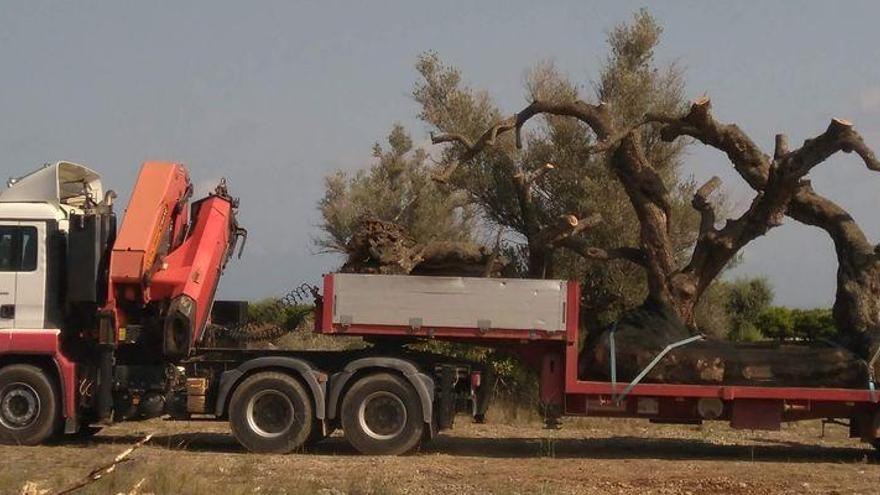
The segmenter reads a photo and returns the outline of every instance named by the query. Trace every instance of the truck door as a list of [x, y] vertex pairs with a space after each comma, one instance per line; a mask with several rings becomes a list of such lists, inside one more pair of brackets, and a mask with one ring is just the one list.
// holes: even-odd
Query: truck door
[[15, 248], [14, 244], [17, 231], [18, 222], [6, 222], [0, 221], [0, 329], [11, 329], [14, 325], [14, 314], [16, 290], [16, 274], [14, 258]]
[[47, 258], [46, 253], [46, 222], [19, 222], [18, 231], [19, 239], [18, 250], [18, 261], [15, 286], [15, 315], [14, 324], [16, 329], [44, 329], [45, 311]]

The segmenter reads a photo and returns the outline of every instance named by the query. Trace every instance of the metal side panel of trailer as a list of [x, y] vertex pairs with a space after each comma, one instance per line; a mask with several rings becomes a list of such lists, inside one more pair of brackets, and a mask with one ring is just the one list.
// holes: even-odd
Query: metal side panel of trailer
[[349, 274], [329, 274], [325, 279], [324, 331], [376, 334], [385, 334], [399, 330], [409, 334], [446, 335], [474, 335], [489, 338], [539, 338], [564, 339], [567, 330], [566, 311], [570, 298], [570, 282], [558, 280], [543, 280], [424, 276]]

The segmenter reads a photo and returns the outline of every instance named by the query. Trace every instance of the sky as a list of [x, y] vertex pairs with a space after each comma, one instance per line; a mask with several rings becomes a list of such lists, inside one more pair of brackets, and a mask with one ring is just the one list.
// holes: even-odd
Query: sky
[[[232, 263], [221, 285], [219, 297], [250, 299], [280, 294], [304, 282], [314, 283], [340, 263], [338, 257], [318, 254], [312, 243], [319, 219], [315, 205], [323, 191], [323, 177], [339, 169], [352, 170], [370, 165], [372, 144], [383, 139], [395, 121], [404, 124], [421, 143], [429, 130], [416, 119], [418, 109], [411, 97], [418, 54], [433, 49], [447, 62], [460, 68], [469, 86], [488, 89], [505, 112], [514, 113], [526, 104], [523, 80], [527, 67], [550, 59], [588, 92], [606, 54], [605, 38], [610, 27], [627, 19], [647, 2], [611, 1], [352, 2], [108, 1], [53, 2], [0, 0], [0, 175], [20, 176], [48, 161], [67, 160], [84, 164], [102, 173], [105, 184], [126, 201], [141, 163], [150, 159], [186, 162], [198, 191], [206, 191], [223, 176], [241, 201], [240, 221], [251, 232], [243, 259]], [[685, 68], [688, 98], [710, 95], [717, 119], [737, 123], [769, 152], [776, 133], [787, 132], [793, 145], [823, 131], [833, 116], [852, 120], [869, 144], [880, 151], [880, 37], [876, 29], [880, 2], [775, 1], [671, 1], [646, 4], [666, 30], [657, 56], [661, 63], [677, 62]], [[777, 303], [803, 307], [828, 306], [833, 302], [836, 264], [832, 244], [823, 232], [790, 221], [746, 247], [742, 263], [726, 277], [765, 275], [775, 287]], [[843, 154], [818, 167], [810, 176], [816, 189], [848, 208], [873, 240], [880, 241], [880, 175], [867, 171], [855, 157]], [[745, 208], [752, 194], [721, 153], [692, 146], [684, 169], [699, 181], [718, 174], [735, 206]]]

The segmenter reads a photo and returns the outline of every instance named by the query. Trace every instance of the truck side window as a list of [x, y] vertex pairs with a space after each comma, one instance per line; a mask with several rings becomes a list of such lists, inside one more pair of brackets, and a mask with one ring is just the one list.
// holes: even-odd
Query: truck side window
[[33, 227], [20, 227], [21, 235], [21, 263], [18, 271], [27, 272], [36, 270], [37, 266], [37, 255], [38, 251], [37, 238], [37, 230]]
[[24, 272], [36, 270], [38, 249], [37, 240], [37, 232], [36, 227], [0, 226], [0, 272]]
[[8, 272], [15, 271], [14, 255], [15, 251], [14, 246], [15, 234], [14, 227], [4, 227], [0, 226], [0, 272]]

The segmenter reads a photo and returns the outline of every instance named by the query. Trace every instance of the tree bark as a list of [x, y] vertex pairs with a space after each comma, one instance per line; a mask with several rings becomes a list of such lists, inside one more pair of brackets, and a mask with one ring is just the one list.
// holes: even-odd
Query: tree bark
[[500, 276], [509, 261], [487, 248], [472, 243], [441, 241], [419, 244], [409, 237], [401, 225], [372, 218], [362, 218], [359, 223], [359, 227], [347, 246], [348, 259], [339, 271], [352, 273], [401, 274], [463, 276]]
[[880, 377], [880, 360], [876, 357], [880, 351], [880, 257], [875, 246], [871, 245], [866, 236], [849, 213], [832, 201], [814, 192], [810, 184], [806, 183], [801, 186], [789, 208], [788, 214], [799, 222], [823, 229], [833, 240], [838, 263], [835, 301], [833, 307], [833, 318], [846, 346], [858, 351], [862, 357], [870, 361], [874, 360], [874, 375]]
[[[636, 320], [620, 334], [626, 362], [640, 364], [640, 358], [651, 358], [677, 337], [695, 330], [694, 309], [702, 294], [743, 247], [781, 223], [786, 214], [826, 229], [835, 241], [841, 268], [838, 272], [838, 300], [835, 304], [835, 316], [843, 331], [857, 333], [859, 354], [870, 359], [880, 346], [877, 321], [880, 317], [880, 268], [874, 251], [850, 217], [832, 203], [814, 194], [804, 178], [813, 168], [839, 152], [857, 152], [870, 170], [880, 170], [880, 162], [847, 120], [833, 119], [824, 132], [806, 142], [799, 148], [791, 151], [784, 135], [777, 136], [774, 157], [767, 157], [738, 126], [719, 124], [711, 114], [711, 101], [705, 97], [695, 100], [685, 116], [648, 115], [634, 126], [617, 129], [606, 105], [574, 101], [558, 103], [536, 100], [518, 113], [494, 125], [473, 142], [458, 134], [435, 137], [434, 142], [457, 142], [465, 147], [460, 162], [467, 162], [507, 132], [515, 132], [517, 147], [522, 146], [521, 127], [532, 117], [543, 114], [573, 117], [587, 125], [599, 141], [592, 150], [608, 154], [608, 165], [626, 192], [640, 224], [638, 249], [592, 250], [570, 230], [557, 243], [591, 259], [630, 259], [646, 269], [649, 294], [643, 308], [627, 316]], [[718, 228], [709, 195], [721, 184], [719, 179], [713, 178], [697, 190], [691, 205], [700, 213], [699, 235], [689, 261], [679, 267], [670, 234], [670, 197], [661, 177], [645, 157], [636, 128], [647, 124], [660, 125], [660, 138], [670, 142], [686, 136], [723, 151], [741, 176], [757, 193], [746, 212]], [[777, 363], [773, 377], [796, 376], [799, 363], [814, 361], [818, 371], [808, 377], [821, 385], [860, 379], [854, 356], [840, 349], [819, 349], [807, 355], [776, 348], [776, 361], [764, 350], [726, 347], [719, 343], [692, 345], [689, 350], [677, 350], [680, 377], [667, 372], [664, 379], [698, 380], [699, 372], [721, 364], [726, 369], [741, 369], [744, 380], [761, 375], [755, 371], [762, 361]], [[527, 234], [536, 265], [544, 243], [531, 222], [526, 225], [532, 228]], [[593, 363], [602, 363], [601, 355], [608, 352], [607, 337], [597, 345]], [[528, 217], [529, 189], [522, 188], [523, 219]], [[459, 165], [456, 161], [441, 174], [447, 179]], [[554, 226], [545, 227], [541, 233], [553, 236]], [[638, 316], [656, 324], [635, 324]], [[544, 268], [529, 273], [546, 276]], [[724, 372], [718, 380], [733, 380]], [[525, 184], [521, 175], [515, 182]], [[705, 369], [707, 361], [715, 364]]]
[[[849, 213], [832, 201], [815, 192], [808, 180], [800, 180], [786, 210], [786, 214], [797, 221], [823, 229], [833, 240], [838, 262], [836, 295], [833, 312], [835, 323], [845, 343], [862, 357], [869, 360], [875, 357], [880, 349], [880, 259], [874, 247]], [[736, 126], [719, 124], [709, 113], [701, 118], [668, 119], [662, 116], [649, 116], [649, 120], [664, 122], [663, 137], [669, 141], [686, 135], [726, 153], [736, 169], [749, 185], [760, 194], [767, 194], [774, 165], [794, 161], [803, 166], [808, 162], [821, 162], [836, 152], [857, 153], [870, 171], [880, 171], [880, 161], [849, 122], [834, 118], [824, 134], [806, 142], [797, 156], [790, 150], [786, 135], [777, 135], [773, 158], [764, 154], [751, 139]], [[876, 359], [875, 374], [880, 375], [880, 359]]]
[[[714, 384], [760, 386], [811, 386], [864, 388], [869, 376], [866, 363], [848, 349], [826, 343], [812, 343], [808, 345], [791, 345], [776, 343], [745, 344], [706, 339], [690, 343], [672, 350], [649, 372], [645, 381], [684, 384]], [[621, 383], [633, 380], [666, 346], [690, 337], [691, 332], [671, 307], [647, 302], [642, 306], [625, 313], [613, 328], [615, 347], [616, 374]], [[611, 378], [611, 330], [601, 334], [581, 355], [579, 373], [581, 379], [606, 380]]]

